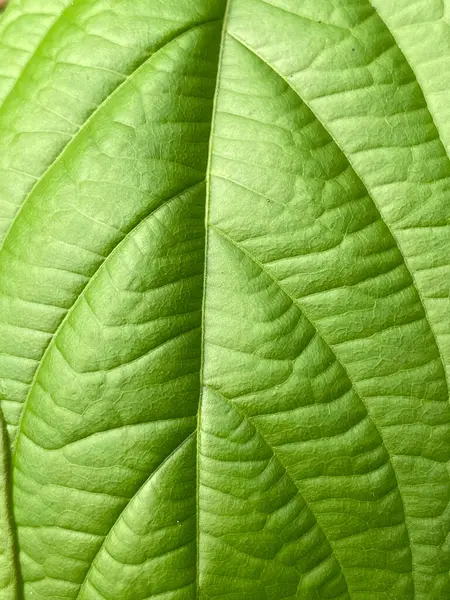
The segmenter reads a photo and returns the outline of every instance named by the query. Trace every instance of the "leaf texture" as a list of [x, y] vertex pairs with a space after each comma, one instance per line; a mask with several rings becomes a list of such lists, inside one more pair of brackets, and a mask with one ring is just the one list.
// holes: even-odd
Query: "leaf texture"
[[18, 584], [18, 568], [15, 552], [15, 536], [13, 526], [11, 511], [11, 492], [9, 479], [10, 465], [8, 459], [8, 444], [5, 424], [2, 420], [0, 431], [0, 440], [2, 451], [2, 462], [0, 466], [0, 535], [0, 596], [1, 600], [15, 600], [19, 591]]
[[429, 600], [450, 599], [450, 406], [450, 249], [448, 89], [445, 67], [448, 56], [447, 0], [404, 2], [377, 0], [95, 0], [12, 0], [0, 21], [0, 403], [4, 422], [0, 503], [0, 600]]

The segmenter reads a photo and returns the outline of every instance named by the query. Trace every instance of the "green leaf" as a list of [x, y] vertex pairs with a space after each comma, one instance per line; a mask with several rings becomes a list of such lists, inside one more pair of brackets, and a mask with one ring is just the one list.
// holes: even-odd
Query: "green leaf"
[[10, 466], [8, 459], [8, 445], [4, 421], [1, 418], [0, 427], [0, 444], [1, 452], [0, 475], [0, 596], [1, 600], [13, 600], [17, 598], [18, 586], [17, 575], [18, 577], [18, 566], [15, 551], [15, 535], [11, 512], [11, 499], [9, 478]]
[[449, 109], [450, 5], [443, 1], [334, 0], [12, 0], [0, 21], [0, 397], [2, 415], [0, 477], [0, 600], [433, 600], [450, 598], [450, 412], [448, 390], [450, 371], [450, 148]]

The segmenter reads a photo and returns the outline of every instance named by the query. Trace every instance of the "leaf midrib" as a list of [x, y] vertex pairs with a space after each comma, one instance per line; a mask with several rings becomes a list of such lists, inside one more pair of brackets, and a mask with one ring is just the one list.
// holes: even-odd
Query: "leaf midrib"
[[[208, 269], [208, 253], [209, 241], [208, 228], [211, 227], [210, 218], [212, 162], [214, 154], [213, 147], [213, 142], [215, 131], [216, 117], [218, 113], [217, 107], [220, 88], [221, 71], [226, 38], [229, 33], [227, 28], [231, 10], [232, 0], [226, 0], [226, 6], [224, 14], [216, 79], [216, 85], [213, 106], [206, 177], [205, 216], [205, 250], [202, 301], [202, 315], [201, 332], [202, 336], [201, 347], [200, 378], [200, 393], [197, 417], [197, 441], [196, 464], [196, 504], [197, 508], [196, 513], [197, 522], [196, 526], [197, 546], [196, 587], [196, 598], [200, 598], [200, 551], [200, 504], [199, 499], [200, 493], [200, 466], [199, 462], [201, 439], [201, 427], [202, 397], [203, 389], [208, 387], [205, 382], [204, 373], [205, 356], [206, 304]], [[319, 524], [314, 512], [312, 511], [318, 524], [329, 544], [344, 580], [349, 598], [350, 594], [344, 571], [338, 557], [325, 532]], [[298, 487], [290, 474], [286, 471], [297, 490]], [[310, 506], [299, 490], [300, 494], [311, 511]], [[273, 455], [277, 456], [272, 447], [268, 445], [272, 449]], [[225, 396], [224, 401], [230, 402]]]
[[202, 297], [201, 328], [201, 345], [200, 370], [199, 374], [200, 390], [197, 413], [196, 484], [196, 599], [200, 599], [200, 554], [199, 552], [200, 544], [200, 465], [199, 461], [201, 438], [201, 419], [205, 356], [204, 352], [205, 344], [205, 319], [206, 297], [208, 270], [208, 227], [210, 204], [211, 167], [213, 158], [212, 143], [215, 129], [219, 91], [224, 49], [228, 22], [230, 16], [232, 0], [225, 0], [225, 4], [216, 75], [216, 81], [211, 118], [211, 125], [208, 148], [208, 158], [205, 176], [206, 183], [204, 228], [205, 234], [204, 267]]

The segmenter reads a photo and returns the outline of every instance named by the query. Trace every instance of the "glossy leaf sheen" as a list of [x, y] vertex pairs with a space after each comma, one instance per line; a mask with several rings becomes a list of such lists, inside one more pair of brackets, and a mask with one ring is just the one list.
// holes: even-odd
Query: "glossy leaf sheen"
[[450, 1], [442, 0], [138, 0], [11, 0], [0, 20], [0, 392], [2, 414], [0, 477], [0, 600], [433, 600], [450, 598], [450, 412], [448, 396], [450, 369]]

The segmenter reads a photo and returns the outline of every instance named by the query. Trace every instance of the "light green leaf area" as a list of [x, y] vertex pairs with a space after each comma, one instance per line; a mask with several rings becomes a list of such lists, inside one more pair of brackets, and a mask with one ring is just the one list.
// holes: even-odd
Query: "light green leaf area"
[[450, 411], [448, 389], [450, 360], [450, 2], [440, 0], [12, 0], [0, 20], [0, 374], [1, 431], [0, 490], [0, 600], [450, 600]]

